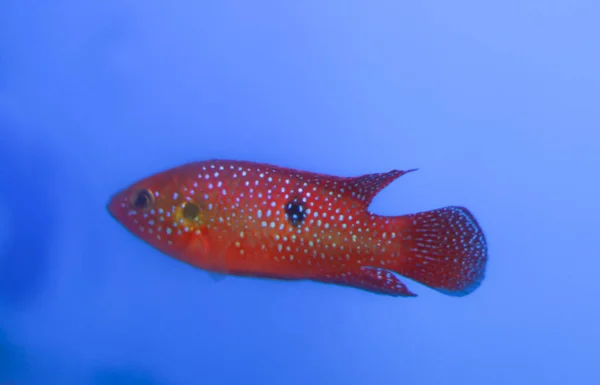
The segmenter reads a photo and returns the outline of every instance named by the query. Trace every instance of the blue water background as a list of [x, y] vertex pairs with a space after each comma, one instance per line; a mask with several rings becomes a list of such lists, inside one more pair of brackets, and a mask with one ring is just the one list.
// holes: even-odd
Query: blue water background
[[[599, 384], [600, 338], [599, 241], [600, 219], [600, 42], [600, 2], [577, 0], [535, 1], [247, 1], [54, 1], [2, 0], [0, 8], [0, 380], [19, 385], [230, 384], [343, 385]], [[180, 163], [211, 158], [245, 159], [346, 176], [400, 169], [420, 168], [392, 184], [376, 197], [371, 208], [375, 213], [396, 215], [461, 204], [472, 210], [487, 235], [490, 258], [485, 282], [474, 294], [457, 300], [405, 279], [417, 299], [393, 298], [325, 284], [229, 278], [216, 283], [204, 272], [168, 258], [131, 236], [108, 215], [104, 207], [111, 194], [137, 179]]]

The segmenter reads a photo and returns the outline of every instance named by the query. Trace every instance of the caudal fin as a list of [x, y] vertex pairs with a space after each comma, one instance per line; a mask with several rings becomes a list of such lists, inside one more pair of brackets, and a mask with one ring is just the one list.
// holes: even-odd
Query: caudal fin
[[484, 278], [487, 260], [487, 246], [485, 237], [479, 225], [473, 216], [466, 208], [454, 206], [398, 217], [404, 228], [400, 231], [401, 251], [401, 265], [396, 272], [400, 274], [448, 295], [457, 296], [463, 296], [469, 294], [479, 287]]

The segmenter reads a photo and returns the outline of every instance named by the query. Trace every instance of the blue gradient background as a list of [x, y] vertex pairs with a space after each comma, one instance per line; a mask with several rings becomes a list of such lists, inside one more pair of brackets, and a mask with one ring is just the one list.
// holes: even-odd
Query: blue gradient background
[[[16, 385], [231, 384], [428, 385], [461, 384], [600, 384], [599, 196], [600, 4], [596, 1], [317, 1], [83, 1], [2, 0], [0, 8], [0, 385], [9, 380]], [[399, 169], [420, 168], [387, 187], [374, 201], [371, 210], [383, 214], [401, 214], [457, 204], [470, 208], [488, 235], [490, 258], [486, 280], [475, 294], [459, 299], [444, 296], [409, 280], [408, 287], [420, 295], [415, 299], [392, 298], [329, 285], [232, 278], [216, 283], [206, 274], [158, 253], [130, 235], [108, 215], [104, 207], [111, 194], [136, 179], [180, 163], [209, 158], [247, 159], [345, 176]]]

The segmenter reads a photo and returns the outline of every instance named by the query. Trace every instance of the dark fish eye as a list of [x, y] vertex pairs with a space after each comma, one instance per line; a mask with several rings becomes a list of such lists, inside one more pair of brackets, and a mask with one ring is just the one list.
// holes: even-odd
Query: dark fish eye
[[150, 208], [154, 203], [154, 196], [149, 189], [143, 189], [138, 191], [133, 195], [131, 200], [133, 208], [137, 210], [145, 210]]
[[196, 204], [192, 202], [187, 202], [183, 208], [183, 216], [187, 219], [196, 219], [200, 213], [200, 209], [197, 204]]
[[288, 220], [292, 225], [297, 227], [301, 225], [306, 217], [306, 211], [304, 205], [300, 199], [294, 199], [285, 205], [285, 210], [286, 216]]

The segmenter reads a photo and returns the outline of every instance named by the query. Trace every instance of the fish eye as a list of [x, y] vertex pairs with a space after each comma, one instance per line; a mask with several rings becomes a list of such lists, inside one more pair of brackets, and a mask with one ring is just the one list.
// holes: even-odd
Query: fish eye
[[200, 213], [200, 209], [197, 204], [196, 204], [192, 202], [186, 202], [182, 212], [184, 217], [189, 220], [196, 219]]
[[151, 191], [152, 190], [146, 189], [142, 189], [133, 194], [131, 201], [133, 208], [137, 210], [146, 210], [150, 208], [154, 203], [154, 196]]
[[288, 220], [292, 225], [297, 227], [302, 224], [306, 216], [306, 211], [302, 201], [298, 200], [299, 199], [295, 199], [286, 204], [285, 209], [286, 216]]

